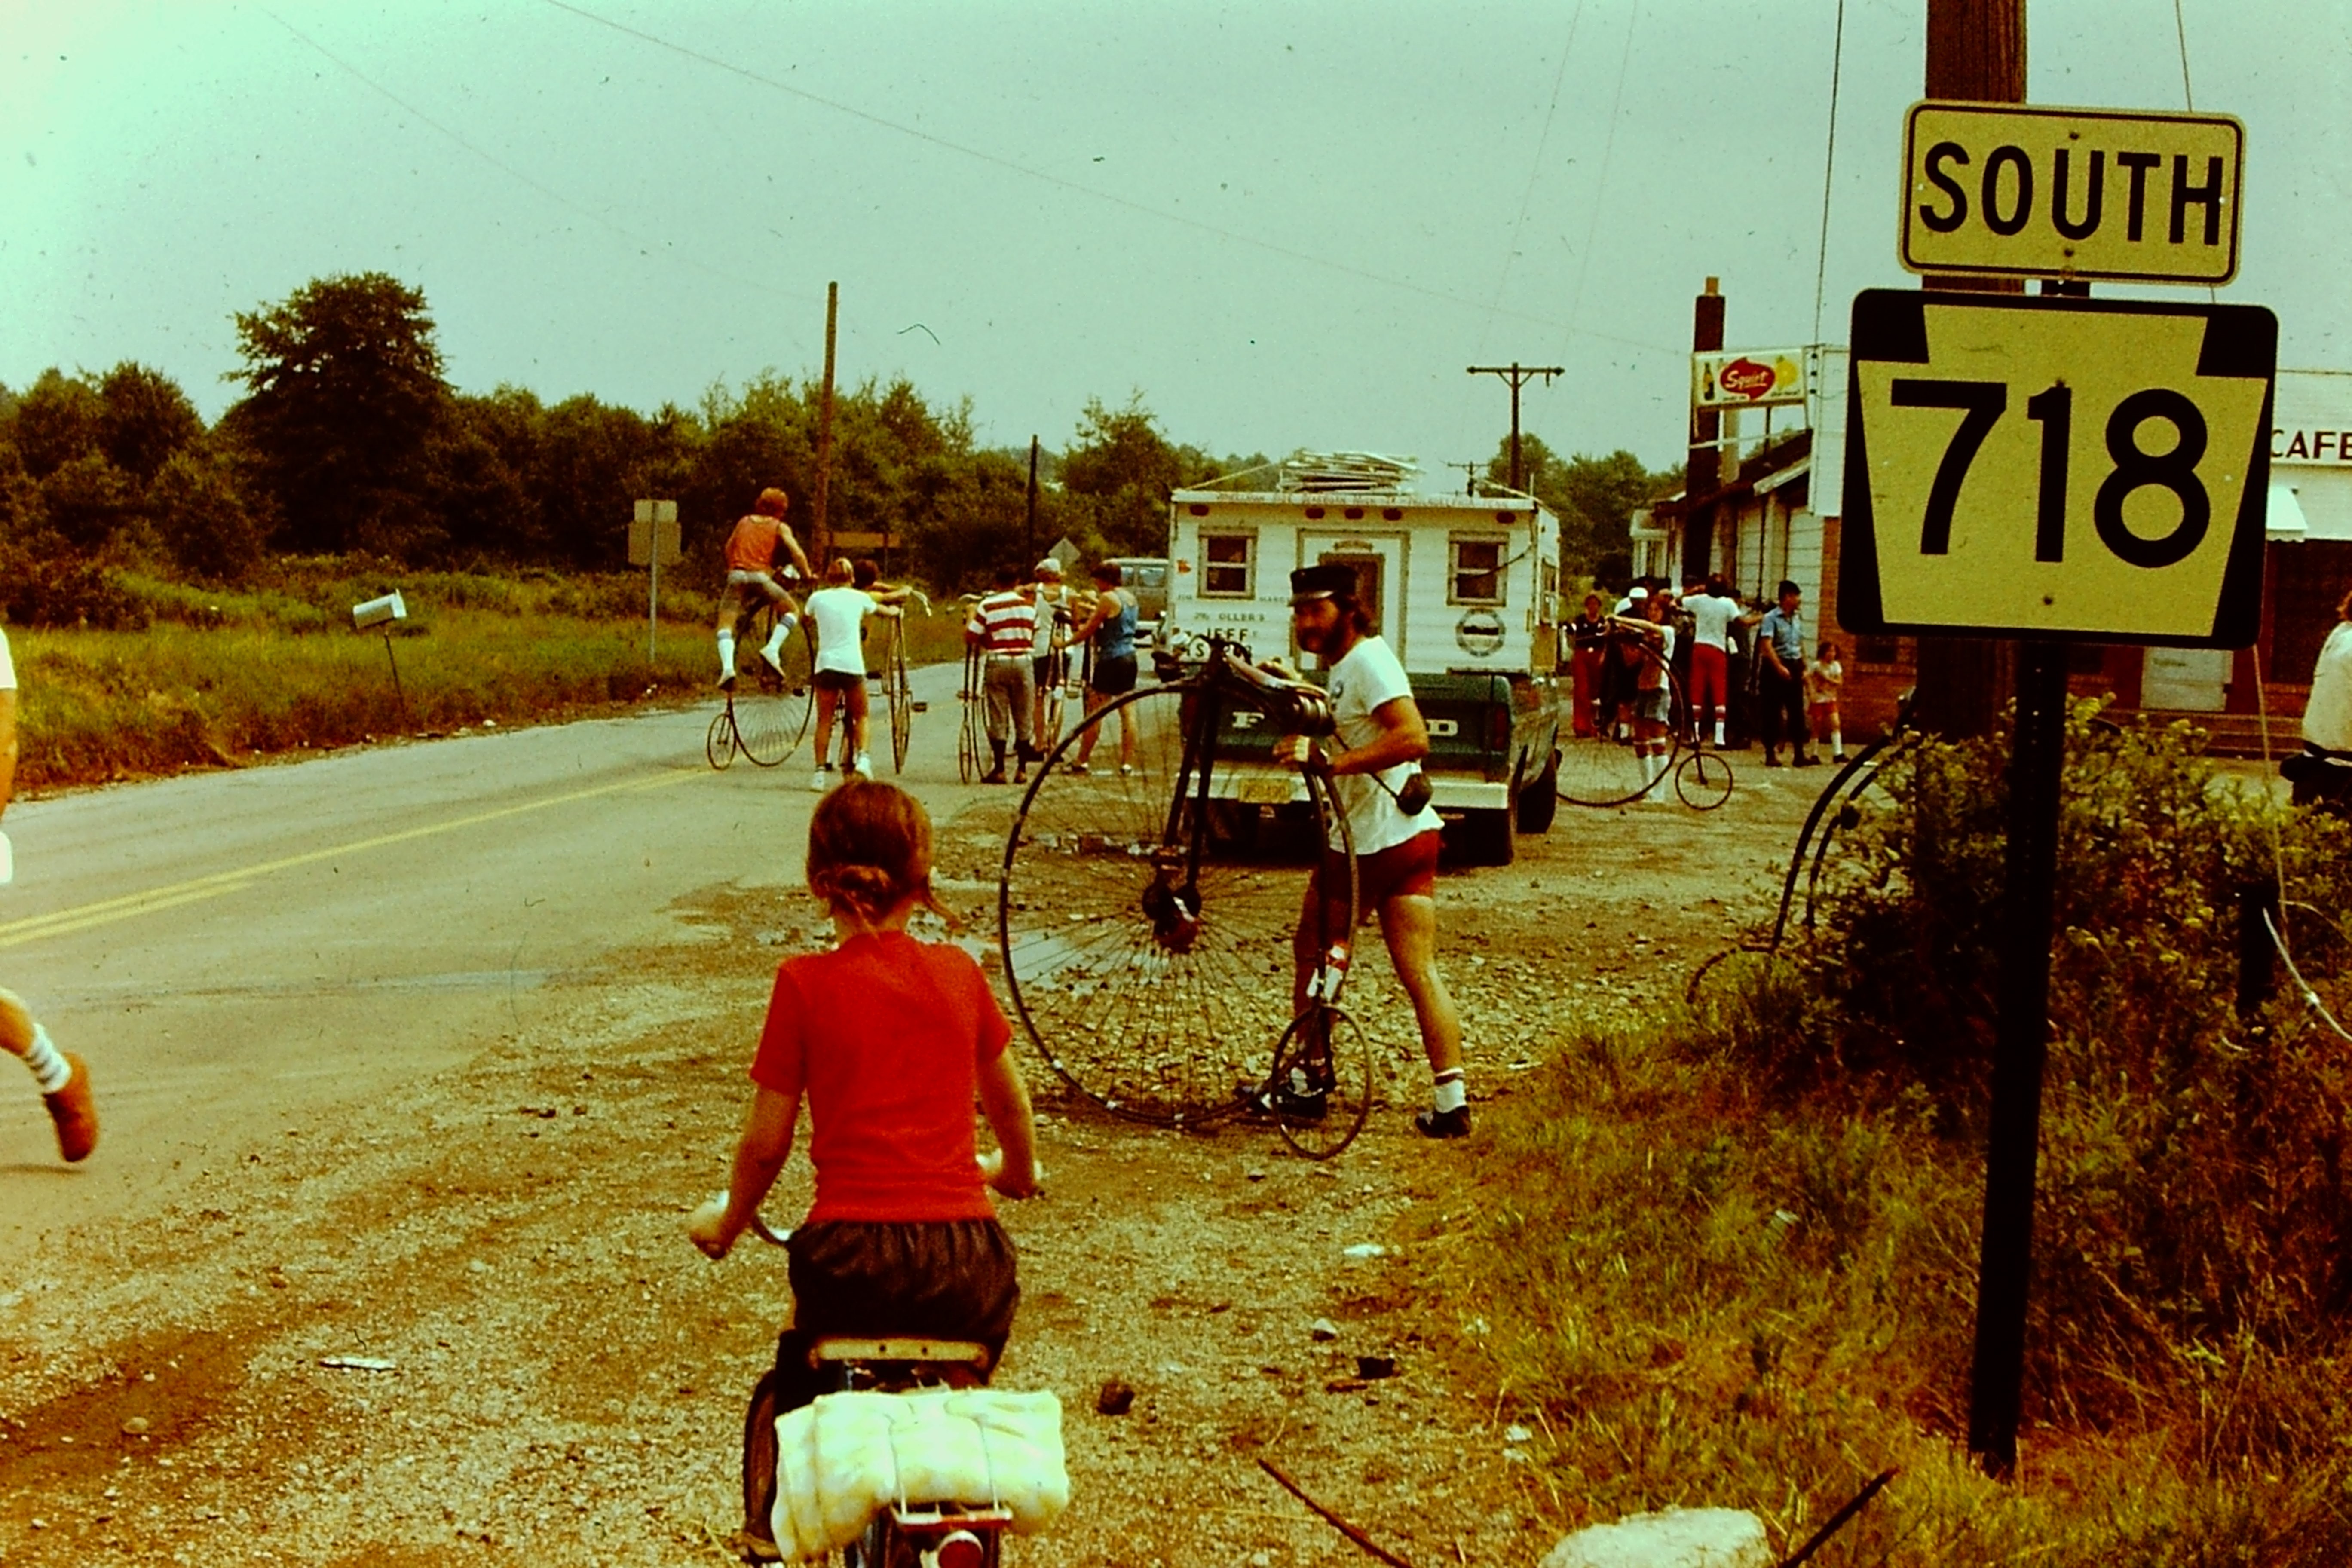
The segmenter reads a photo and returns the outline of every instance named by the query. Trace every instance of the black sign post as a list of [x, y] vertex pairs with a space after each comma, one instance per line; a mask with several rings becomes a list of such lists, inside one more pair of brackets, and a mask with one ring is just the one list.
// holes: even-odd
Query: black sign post
[[1970, 1448], [1995, 1476], [2014, 1469], [2025, 1352], [2066, 699], [2066, 646], [2077, 642], [2238, 648], [2259, 630], [2276, 320], [2257, 307], [1871, 289], [1854, 301], [1837, 613], [1847, 631], [1874, 635], [2016, 637], [2021, 644], [2009, 794], [2007, 859], [1969, 1428]]

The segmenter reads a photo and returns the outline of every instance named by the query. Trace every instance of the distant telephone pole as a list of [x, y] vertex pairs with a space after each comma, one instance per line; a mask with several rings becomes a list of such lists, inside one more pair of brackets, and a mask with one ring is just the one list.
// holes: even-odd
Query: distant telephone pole
[[1540, 374], [1547, 384], [1564, 372], [1564, 367], [1526, 367], [1514, 361], [1509, 366], [1470, 366], [1465, 373], [1474, 374], [1491, 374], [1507, 380], [1511, 395], [1510, 474], [1509, 488], [1516, 491], [1524, 491], [1520, 437], [1520, 390], [1527, 382]]
[[819, 416], [815, 483], [814, 489], [811, 543], [816, 553], [814, 563], [822, 574], [827, 539], [827, 501], [832, 455], [832, 434], [835, 370], [835, 331], [837, 316], [838, 283], [829, 281], [823, 379]]
[[1025, 524], [1025, 553], [1034, 560], [1038, 551], [1035, 542], [1038, 487], [1039, 439], [1034, 433], [1030, 445], [1026, 492]]

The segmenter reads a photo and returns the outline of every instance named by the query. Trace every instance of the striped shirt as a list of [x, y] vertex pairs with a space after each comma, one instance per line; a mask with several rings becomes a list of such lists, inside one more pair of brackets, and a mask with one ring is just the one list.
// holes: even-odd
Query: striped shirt
[[982, 640], [991, 657], [1031, 657], [1036, 631], [1036, 611], [1026, 594], [1019, 590], [1008, 590], [989, 595], [976, 605], [967, 625], [967, 632]]

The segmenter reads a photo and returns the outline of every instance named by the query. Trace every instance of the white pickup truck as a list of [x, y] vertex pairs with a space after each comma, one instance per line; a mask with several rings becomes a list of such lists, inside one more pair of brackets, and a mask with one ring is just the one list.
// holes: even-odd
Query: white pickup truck
[[[1516, 831], [1545, 832], [1555, 810], [1556, 717], [1551, 679], [1559, 597], [1559, 521], [1529, 497], [1498, 489], [1478, 496], [1417, 492], [1411, 466], [1361, 454], [1302, 455], [1171, 495], [1169, 600], [1160, 647], [1181, 652], [1187, 641], [1219, 633], [1246, 644], [1256, 658], [1284, 658], [1312, 672], [1315, 661], [1296, 649], [1289, 632], [1289, 572], [1305, 564], [1339, 562], [1354, 566], [1374, 625], [1403, 662], [1433, 738], [1425, 770], [1458, 852], [1488, 864], [1510, 861]], [[1269, 750], [1272, 740], [1242, 725], [1220, 739], [1220, 753], [1243, 758]]]

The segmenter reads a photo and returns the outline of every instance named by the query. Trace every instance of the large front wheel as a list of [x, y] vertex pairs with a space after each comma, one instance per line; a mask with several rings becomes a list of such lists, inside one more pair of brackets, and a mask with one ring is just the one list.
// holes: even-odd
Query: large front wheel
[[[1208, 811], [1200, 811], [1200, 774], [1186, 768], [1185, 729], [1203, 694], [1188, 684], [1145, 689], [1113, 701], [1074, 726], [1028, 787], [1008, 840], [1000, 889], [1000, 932], [1013, 1005], [1042, 1055], [1075, 1088], [1121, 1116], [1167, 1125], [1205, 1122], [1239, 1109], [1237, 1088], [1265, 1083], [1277, 1046], [1294, 1016], [1294, 942], [1318, 958], [1352, 933], [1356, 878], [1344, 825], [1322, 780], [1267, 763], [1214, 762]], [[1231, 820], [1243, 811], [1272, 831], [1234, 834]], [[1309, 903], [1306, 893], [1319, 859], [1325, 897]], [[1091, 749], [1087, 773], [1076, 772], [1080, 751]]]
[[[1653, 795], [1663, 799], [1685, 726], [1686, 707], [1670, 665], [1654, 648], [1627, 635], [1602, 638], [1597, 710], [1590, 734], [1561, 733], [1553, 771], [1559, 797], [1580, 806], [1615, 806]], [[1663, 748], [1663, 762], [1652, 767], [1645, 759], [1640, 737], [1646, 731], [1655, 734], [1651, 743]]]

